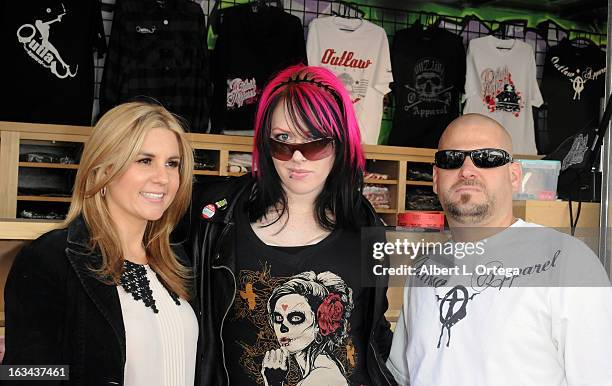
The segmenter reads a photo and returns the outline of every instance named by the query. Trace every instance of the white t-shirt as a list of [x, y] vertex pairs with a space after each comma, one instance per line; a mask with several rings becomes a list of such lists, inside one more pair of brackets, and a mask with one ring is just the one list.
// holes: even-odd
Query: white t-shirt
[[[521, 220], [487, 240], [484, 254], [458, 263], [466, 266], [467, 275], [447, 276], [448, 281], [437, 288], [423, 284], [428, 278], [411, 276], [405, 288], [403, 309], [397, 324], [387, 366], [400, 384], [415, 386], [604, 386], [612, 384], [612, 289], [602, 265], [590, 249], [580, 241], [555, 230], [526, 223]], [[493, 267], [520, 268], [520, 275], [513, 280], [498, 276], [471, 274], [477, 266]]]
[[377, 144], [383, 112], [383, 97], [390, 91], [389, 83], [393, 81], [391, 69], [390, 54], [387, 36], [383, 28], [365, 20], [359, 19], [347, 19], [335, 16], [316, 18], [310, 22], [306, 46], [309, 65], [325, 67], [335, 73], [348, 90], [354, 105], [361, 132], [362, 142], [366, 144]]
[[151, 307], [147, 307], [142, 300], [137, 300], [121, 286], [117, 286], [124, 321], [126, 340], [126, 361], [124, 371], [124, 385], [129, 386], [147, 386], [154, 385], [177, 386], [190, 386], [194, 384], [198, 333], [198, 323], [193, 309], [186, 300], [180, 299], [180, 306], [176, 304], [150, 267], [145, 265], [146, 273], [158, 313], [154, 313]]
[[464, 108], [464, 113], [479, 113], [490, 117], [494, 119], [507, 129], [511, 136], [514, 147], [514, 152], [518, 154], [537, 154], [532, 107], [539, 107], [543, 102], [536, 78], [536, 68], [534, 51], [527, 43], [517, 40], [501, 40], [491, 36], [471, 40], [467, 52], [465, 95], [466, 104]]

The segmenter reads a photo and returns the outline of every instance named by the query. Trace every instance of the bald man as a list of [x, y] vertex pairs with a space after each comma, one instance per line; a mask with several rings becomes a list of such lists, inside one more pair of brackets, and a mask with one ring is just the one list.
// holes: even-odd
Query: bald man
[[[512, 193], [518, 190], [521, 178], [521, 170], [518, 164], [510, 162], [495, 168], [482, 168], [476, 167], [470, 157], [466, 157], [460, 168], [448, 169], [434, 167], [433, 179], [434, 183], [434, 191], [438, 196], [447, 216], [450, 228], [465, 226], [478, 227], [509, 227], [514, 220], [512, 212]], [[493, 119], [479, 114], [466, 114], [452, 121], [442, 135], [439, 142], [439, 150], [456, 150], [497, 149], [512, 155], [512, 144], [510, 136], [504, 128]]]
[[[478, 114], [467, 114], [451, 122], [441, 137], [435, 159], [433, 185], [447, 216], [455, 252], [427, 252], [414, 261], [415, 273], [409, 276], [405, 287], [403, 308], [395, 330], [392, 348], [386, 365], [400, 384], [415, 386], [612, 386], [612, 290], [605, 271], [592, 251], [580, 241], [562, 233], [517, 219], [512, 214], [512, 193], [518, 189], [521, 179], [520, 165], [512, 162], [512, 142], [506, 130], [492, 119]], [[467, 250], [468, 243], [476, 247], [472, 253], [456, 253]]]

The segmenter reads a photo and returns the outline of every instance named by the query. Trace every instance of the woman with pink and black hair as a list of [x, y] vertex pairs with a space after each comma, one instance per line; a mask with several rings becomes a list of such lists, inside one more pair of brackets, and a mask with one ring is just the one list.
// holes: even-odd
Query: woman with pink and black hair
[[[333, 73], [321, 67], [294, 66], [282, 71], [268, 84], [261, 97], [255, 121], [255, 139], [253, 155], [254, 173], [258, 182], [258, 193], [250, 209], [250, 217], [253, 221], [265, 215], [270, 208], [279, 208], [278, 220], [289, 214], [287, 189], [289, 180], [297, 180], [296, 175], [282, 174], [282, 162], [289, 162], [298, 149], [287, 144], [302, 142], [313, 155], [301, 154], [307, 161], [316, 162], [328, 159], [332, 167], [328, 172], [333, 178], [326, 179], [314, 201], [316, 219], [321, 228], [330, 230], [337, 227], [359, 228], [360, 224], [359, 211], [355, 210], [361, 201], [361, 192], [365, 162], [358, 124], [350, 97], [342, 84]], [[287, 127], [277, 127], [273, 118], [275, 112], [289, 123]]]
[[[261, 385], [391, 385], [396, 383], [384, 365], [389, 351], [392, 334], [385, 318], [387, 281], [385, 277], [373, 275], [372, 265], [387, 262], [371, 260], [372, 242], [385, 240], [381, 221], [362, 194], [364, 163], [359, 128], [349, 95], [334, 74], [323, 68], [298, 65], [285, 69], [272, 78], [262, 91], [255, 120], [252, 173], [220, 184], [207, 184], [203, 190], [195, 188], [195, 209], [192, 221], [193, 258], [197, 274], [195, 286], [201, 300], [202, 352], [202, 380], [205, 384], [250, 386]], [[335, 290], [327, 284], [318, 287], [317, 300], [300, 289], [310, 278], [321, 285], [325, 277], [341, 282], [344, 289]], [[268, 310], [268, 298], [293, 282], [300, 291], [280, 297]], [[295, 335], [290, 336], [281, 332], [290, 327]], [[320, 277], [303, 271], [323, 272]], [[274, 319], [269, 324], [270, 311]]]

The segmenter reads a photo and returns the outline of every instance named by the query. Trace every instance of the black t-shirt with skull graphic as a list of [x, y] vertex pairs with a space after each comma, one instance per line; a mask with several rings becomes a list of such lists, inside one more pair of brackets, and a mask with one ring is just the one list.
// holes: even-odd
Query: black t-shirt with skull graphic
[[441, 28], [432, 28], [422, 31], [419, 25], [398, 31], [395, 35], [391, 51], [392, 66], [394, 83], [393, 88], [395, 107], [392, 129], [388, 141], [388, 145], [436, 148], [441, 133], [450, 122], [459, 115], [460, 96], [463, 92], [465, 80], [466, 56], [461, 37]]
[[294, 386], [308, 377], [317, 384], [358, 385], [371, 383], [367, 375], [366, 365], [367, 345], [370, 329], [371, 301], [373, 288], [362, 286], [363, 275], [360, 252], [360, 233], [346, 230], [335, 230], [319, 243], [307, 246], [291, 247], [268, 246], [259, 239], [253, 231], [244, 210], [237, 210], [235, 240], [237, 261], [236, 270], [237, 289], [233, 305], [225, 319], [222, 332], [225, 360], [232, 386], [264, 385], [264, 373], [269, 386]]
[[547, 121], [546, 130], [540, 129], [537, 140], [538, 153], [546, 154], [552, 151], [566, 139], [580, 130], [590, 123], [598, 122], [600, 107], [600, 98], [604, 96], [606, 65], [605, 52], [595, 46], [589, 46], [580, 48], [572, 45], [569, 40], [564, 39], [556, 46], [550, 48], [546, 56], [542, 84], [542, 95], [547, 104]]

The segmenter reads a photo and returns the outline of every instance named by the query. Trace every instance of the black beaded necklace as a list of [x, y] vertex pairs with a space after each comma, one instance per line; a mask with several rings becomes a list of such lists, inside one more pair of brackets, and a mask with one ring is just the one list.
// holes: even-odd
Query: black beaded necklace
[[[145, 306], [151, 308], [155, 314], [159, 312], [158, 311], [149, 280], [146, 275], [146, 270], [144, 265], [136, 264], [128, 260], [124, 260], [123, 271], [120, 278], [120, 284], [126, 292], [132, 294], [135, 301], [142, 300]], [[164, 286], [175, 303], [180, 306], [180, 303], [178, 295], [171, 291], [164, 285]], [[163, 283], [158, 275], [156, 274], [157, 278]]]

